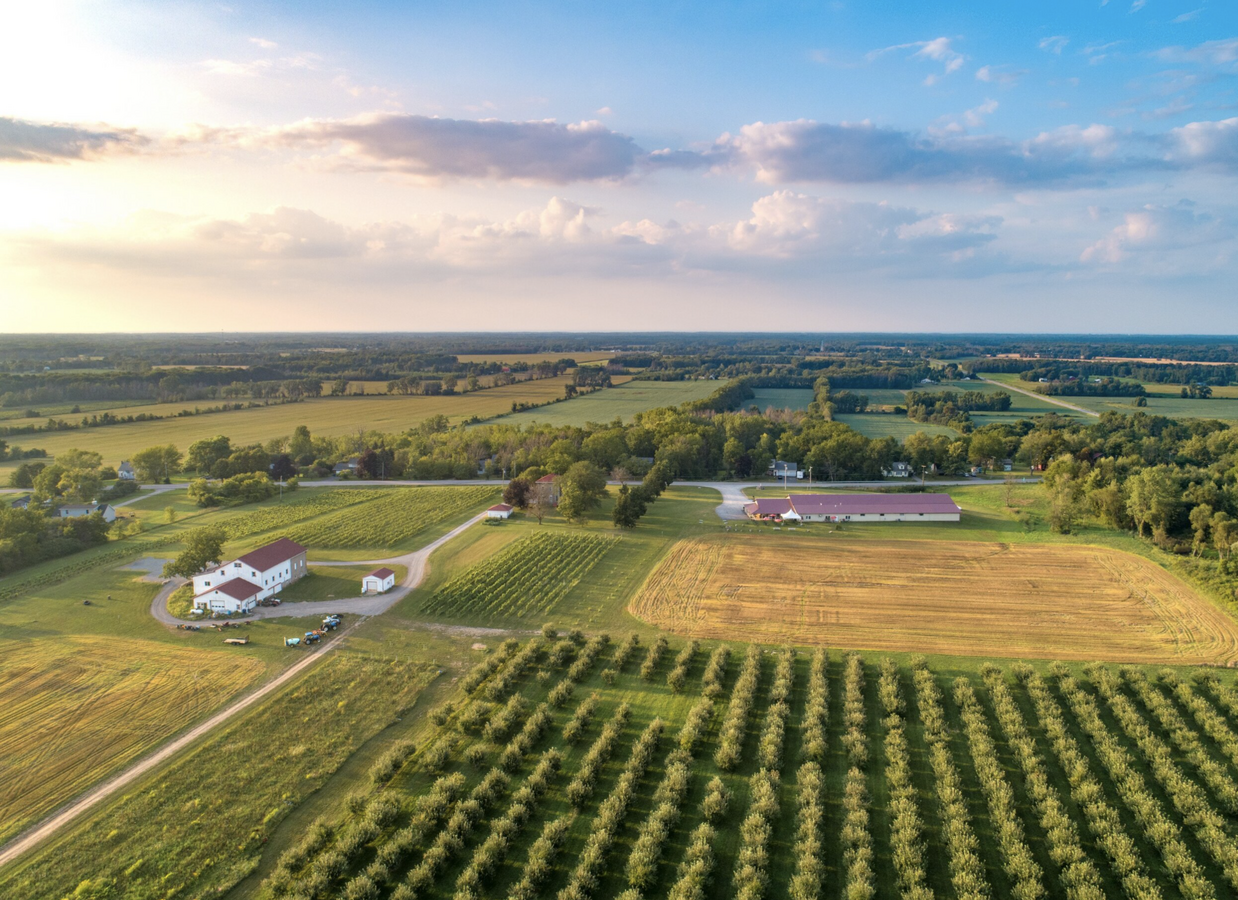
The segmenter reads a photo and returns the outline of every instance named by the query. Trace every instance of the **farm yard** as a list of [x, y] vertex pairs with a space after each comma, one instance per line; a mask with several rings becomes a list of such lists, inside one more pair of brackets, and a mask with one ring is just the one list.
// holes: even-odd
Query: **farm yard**
[[583, 425], [589, 422], [607, 423], [617, 419], [629, 420], [637, 413], [659, 408], [675, 406], [709, 396], [724, 383], [716, 380], [690, 380], [686, 381], [630, 381], [542, 408], [498, 415], [503, 424], [524, 425], [535, 423], [554, 425]]
[[628, 608], [635, 616], [662, 628], [699, 638], [800, 642], [870, 649], [982, 656], [1186, 664], [1223, 664], [1238, 658], [1238, 627], [1229, 616], [1170, 574], [1142, 558], [1101, 547], [966, 542], [820, 539], [789, 536], [741, 539], [723, 536], [681, 542], [661, 563]]
[[258, 659], [234, 657], [216, 650], [178, 648], [143, 640], [78, 636], [65, 639], [0, 640], [0, 758], [0, 843], [24, 825], [71, 798], [108, 771], [128, 762], [253, 684], [265, 671]]
[[553, 612], [557, 603], [584, 578], [610, 548], [616, 539], [597, 535], [539, 531], [508, 546], [494, 555], [466, 569], [444, 585], [421, 607], [427, 613], [457, 618], [481, 615], [488, 621], [520, 620], [532, 615], [543, 615]]
[[[1238, 744], [1233, 730], [1238, 697], [1228, 680], [1104, 667], [956, 666], [950, 660], [734, 645], [547, 633], [487, 650], [460, 681], [453, 701], [435, 709], [415, 743], [388, 739], [349, 800], [312, 822], [304, 821], [236, 892], [237, 897], [512, 898], [866, 897], [951, 896], [964, 884], [979, 897], [1067, 897], [1082, 885], [1090, 896], [1179, 896], [1188, 882], [1197, 896], [1228, 897], [1238, 884], [1228, 833], [1238, 796], [1228, 767]], [[105, 876], [121, 896], [152, 896], [168, 870], [168, 858], [146, 858], [152, 826], [136, 816], [157, 813], [144, 794], [108, 813], [67, 852], [73, 859], [106, 850]], [[201, 862], [175, 871], [173, 885], [198, 896], [251, 870], [266, 824], [247, 832], [245, 817], [216, 806], [198, 819], [228, 822], [243, 839], [235, 860], [203, 859], [200, 821], [177, 823], [170, 845]], [[0, 877], [0, 888], [37, 900], [59, 900], [77, 886], [46, 853]], [[123, 823], [137, 831], [137, 846], [114, 847], [101, 835]], [[160, 787], [185, 785], [182, 765]]]

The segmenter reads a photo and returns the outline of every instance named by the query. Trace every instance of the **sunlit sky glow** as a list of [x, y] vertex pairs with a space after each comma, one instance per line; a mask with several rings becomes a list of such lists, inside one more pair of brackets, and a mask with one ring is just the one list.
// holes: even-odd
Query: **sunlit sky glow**
[[847, 3], [330, 3], [46, 2], [0, 6], [0, 304], [4, 331], [497, 330], [873, 330], [1235, 333], [1238, 323], [1238, 5], [1226, 0]]

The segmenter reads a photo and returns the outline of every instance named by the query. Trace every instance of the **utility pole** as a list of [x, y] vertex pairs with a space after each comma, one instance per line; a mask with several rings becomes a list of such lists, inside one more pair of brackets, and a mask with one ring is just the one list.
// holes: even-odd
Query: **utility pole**
[[921, 482], [922, 488], [925, 484], [925, 481], [927, 466], [922, 465], [921, 470], [922, 468], [921, 477]]

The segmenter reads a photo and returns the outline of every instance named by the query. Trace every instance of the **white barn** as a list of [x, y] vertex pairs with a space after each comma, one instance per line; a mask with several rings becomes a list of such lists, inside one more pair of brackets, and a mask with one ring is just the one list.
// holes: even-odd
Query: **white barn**
[[362, 594], [373, 594], [382, 593], [394, 587], [395, 572], [390, 568], [382, 567], [364, 576], [362, 580]]
[[511, 505], [504, 503], [500, 503], [491, 507], [486, 510], [486, 517], [493, 519], [509, 519], [514, 509]]
[[61, 518], [71, 518], [87, 516], [97, 512], [101, 515], [104, 521], [110, 524], [116, 520], [117, 516], [113, 508], [107, 504], [103, 504], [93, 501], [89, 503], [78, 503], [61, 505], [57, 509], [57, 516]]
[[282, 538], [235, 560], [207, 570], [193, 577], [194, 595], [193, 607], [212, 611], [232, 613], [250, 611], [261, 601], [280, 591], [284, 585], [302, 578], [306, 572], [306, 548], [286, 538]]
[[960, 522], [961, 508], [946, 494], [924, 493], [906, 494], [858, 493], [854, 494], [804, 494], [781, 498], [761, 499], [746, 506], [745, 511], [750, 518], [763, 521], [822, 522], [901, 522], [914, 521]]

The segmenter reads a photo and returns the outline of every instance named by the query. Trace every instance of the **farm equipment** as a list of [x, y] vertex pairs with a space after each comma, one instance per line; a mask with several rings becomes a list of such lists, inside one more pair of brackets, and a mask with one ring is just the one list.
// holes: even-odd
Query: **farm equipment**
[[247, 645], [249, 642], [249, 637], [248, 635], [242, 638], [225, 638], [223, 643], [230, 645]]
[[195, 632], [200, 630], [200, 626], [193, 624], [187, 624], [183, 623], [176, 626], [179, 630], [195, 631]]
[[304, 638], [305, 643], [310, 644], [318, 643], [322, 638], [323, 635], [321, 631], [316, 630], [314, 631], [306, 632]]
[[302, 638], [285, 638], [284, 643], [286, 647], [296, 647], [300, 645], [302, 641]]
[[323, 630], [328, 631], [336, 630], [342, 622], [341, 618], [337, 615], [329, 615], [322, 620]]

